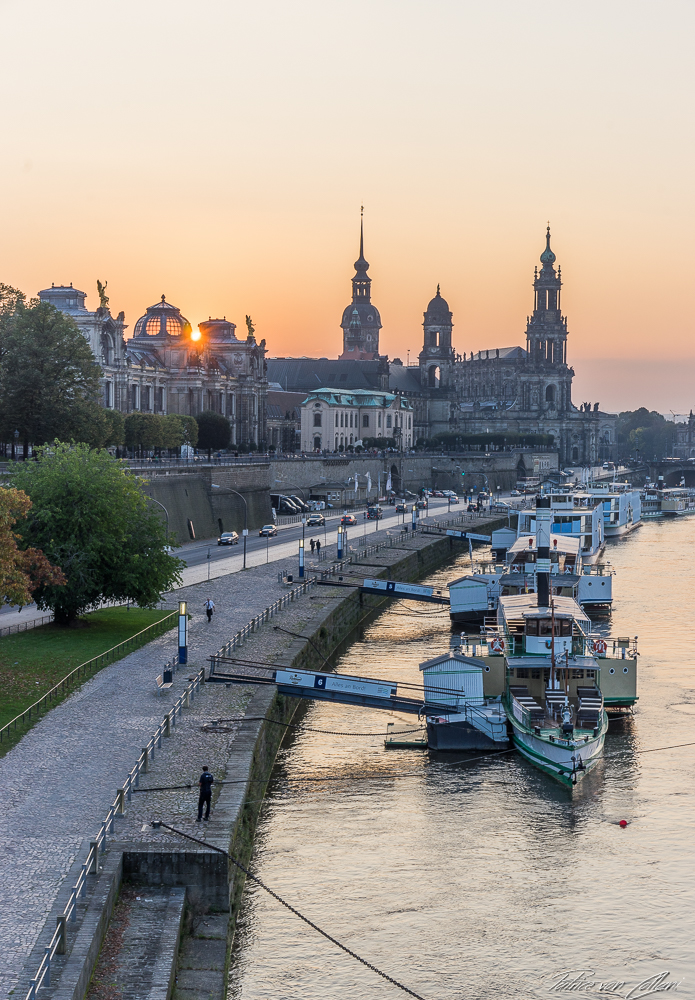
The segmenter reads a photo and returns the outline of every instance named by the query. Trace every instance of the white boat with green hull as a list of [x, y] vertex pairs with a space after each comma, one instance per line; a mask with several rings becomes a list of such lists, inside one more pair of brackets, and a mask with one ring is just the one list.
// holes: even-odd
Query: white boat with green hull
[[[551, 596], [550, 499], [538, 497], [536, 513], [537, 592], [499, 597], [496, 625], [485, 630], [488, 651], [504, 656], [505, 670], [504, 704], [515, 747], [533, 764], [568, 785], [573, 785], [594, 766], [601, 756], [608, 725], [605, 694], [609, 694], [613, 707], [630, 707], [636, 700], [636, 649], [632, 646], [628, 652], [622, 640], [608, 640], [591, 632], [591, 621], [572, 596]], [[612, 664], [605, 670], [612, 643], [613, 658], [622, 664], [620, 674]]]

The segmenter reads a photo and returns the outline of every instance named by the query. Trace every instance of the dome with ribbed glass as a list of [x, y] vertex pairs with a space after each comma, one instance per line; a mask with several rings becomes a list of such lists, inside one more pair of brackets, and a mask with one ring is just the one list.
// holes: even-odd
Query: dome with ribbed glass
[[191, 333], [191, 326], [189, 322], [181, 313], [179, 309], [166, 301], [162, 294], [161, 301], [148, 308], [145, 315], [136, 322], [134, 330], [134, 338], [145, 338], [186, 335]]

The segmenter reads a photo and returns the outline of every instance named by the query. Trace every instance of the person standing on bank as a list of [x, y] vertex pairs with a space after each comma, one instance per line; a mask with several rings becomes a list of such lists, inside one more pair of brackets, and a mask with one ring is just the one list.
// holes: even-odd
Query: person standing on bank
[[321, 547], [321, 542], [317, 538], [316, 543], [316, 550], [317, 556], [319, 556]]
[[198, 813], [197, 822], [201, 822], [203, 818], [203, 807], [206, 807], [205, 821], [209, 820], [211, 801], [211, 794], [214, 778], [207, 766], [203, 766], [202, 773], [199, 780], [199, 788]]
[[204, 606], [207, 616], [208, 622], [211, 622], [212, 616], [215, 608], [215, 604], [211, 598], [208, 598], [205, 603]]
[[312, 556], [314, 553], [316, 543], [314, 539], [310, 539], [310, 545]]

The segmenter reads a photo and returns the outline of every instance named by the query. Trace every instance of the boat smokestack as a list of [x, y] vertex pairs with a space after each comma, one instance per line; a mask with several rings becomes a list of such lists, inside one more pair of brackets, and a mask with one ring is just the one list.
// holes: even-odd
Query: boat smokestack
[[550, 601], [550, 537], [551, 515], [551, 498], [539, 496], [536, 499], [536, 537], [537, 559], [537, 594], [539, 607], [549, 607]]

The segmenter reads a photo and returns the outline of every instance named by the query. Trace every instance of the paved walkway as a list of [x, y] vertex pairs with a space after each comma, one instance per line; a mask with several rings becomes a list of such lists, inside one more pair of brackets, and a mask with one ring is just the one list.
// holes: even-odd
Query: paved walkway
[[[171, 607], [184, 598], [193, 617], [189, 627], [189, 666], [176, 673], [174, 686], [164, 697], [158, 697], [153, 680], [176, 649], [176, 634], [173, 630], [97, 674], [66, 700], [48, 713], [0, 762], [0, 997], [13, 989], [24, 962], [34, 944], [62, 882], [83, 843], [95, 835], [113, 799], [146, 742], [194, 669], [198, 669], [239, 629], [288, 589], [278, 582], [278, 571], [297, 572], [296, 555], [269, 565], [192, 584], [166, 596]], [[234, 733], [216, 737], [217, 752], [209, 736], [201, 734], [199, 715], [216, 718], [242, 711], [247, 690], [210, 685], [195, 704], [188, 719], [168, 742], [166, 775], [195, 779], [203, 762], [215, 766], [228, 751]], [[283, 625], [299, 632], [307, 620], [329, 596], [325, 588], [318, 588], [322, 593], [304, 597], [283, 612]], [[293, 640], [270, 629], [254, 637], [254, 654], [266, 657]], [[167, 800], [181, 821], [192, 805], [190, 792]], [[159, 802], [151, 798], [133, 808], [129, 824], [142, 821]], [[208, 624], [202, 603], [211, 595], [218, 610]], [[386, 538], [386, 530], [370, 536], [369, 543]], [[308, 561], [307, 572], [327, 565]], [[335, 546], [329, 546], [328, 559], [335, 558]]]
[[[174, 600], [187, 599], [192, 618], [189, 628], [189, 666], [176, 673], [174, 687], [160, 698], [155, 692], [154, 678], [176, 650], [176, 634], [173, 630], [98, 673], [65, 701], [48, 713], [0, 762], [0, 996], [4, 997], [13, 987], [64, 878], [72, 864], [82, 843], [95, 835], [118, 789], [160, 720], [185, 685], [189, 674], [200, 667], [239, 629], [287, 589], [276, 581], [281, 564], [275, 563], [247, 573], [228, 576], [177, 591]], [[214, 766], [215, 760], [201, 761], [201, 753], [210, 746], [210, 738], [196, 739], [200, 723], [193, 721], [200, 711], [216, 717], [241, 711], [240, 689], [211, 685], [195, 704], [188, 722], [185, 709], [180, 743], [191, 756], [184, 770], [193, 777], [204, 762]], [[208, 624], [202, 604], [209, 593], [219, 609]], [[181, 801], [189, 808], [189, 793]], [[181, 771], [181, 761], [170, 766]], [[302, 600], [291, 608], [301, 609]], [[137, 807], [146, 811], [146, 802]]]

